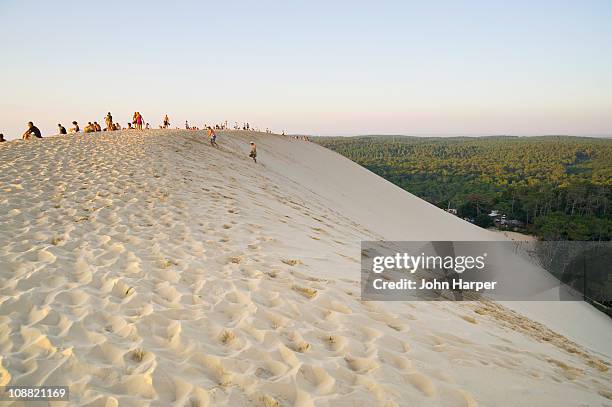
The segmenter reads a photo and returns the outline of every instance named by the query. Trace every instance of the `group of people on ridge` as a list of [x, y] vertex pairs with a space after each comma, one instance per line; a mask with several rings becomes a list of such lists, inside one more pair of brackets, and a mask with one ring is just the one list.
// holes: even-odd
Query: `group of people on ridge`
[[[31, 122], [28, 122], [28, 129], [22, 134], [22, 139], [27, 140], [33, 136], [37, 138], [43, 138], [40, 129]], [[132, 123], [128, 123], [127, 129], [136, 129], [141, 130], [144, 122], [142, 115], [138, 112], [134, 112]], [[121, 130], [121, 126], [117, 123], [113, 123], [112, 115], [109, 111], [105, 118], [106, 127], [104, 131], [110, 131]], [[211, 147], [220, 148], [216, 141], [217, 137], [215, 130], [210, 126], [206, 126]], [[98, 123], [94, 121], [93, 123], [89, 122], [82, 131], [86, 133], [103, 131]], [[256, 163], [257, 151], [255, 143], [251, 140], [249, 157]], [[70, 128], [69, 133], [75, 133], [81, 132], [77, 121], [72, 121], [73, 127]], [[68, 133], [65, 127], [60, 123], [58, 125], [58, 134], [64, 135]], [[166, 114], [163, 120], [163, 126], [159, 126], [165, 128], [170, 127], [170, 120]], [[224, 129], [227, 125], [217, 125], [216, 129]], [[6, 141], [2, 133], [0, 135], [0, 142]], [[244, 129], [250, 129], [247, 123]], [[146, 129], [150, 128], [147, 122]], [[135, 127], [130, 126], [134, 124]]]

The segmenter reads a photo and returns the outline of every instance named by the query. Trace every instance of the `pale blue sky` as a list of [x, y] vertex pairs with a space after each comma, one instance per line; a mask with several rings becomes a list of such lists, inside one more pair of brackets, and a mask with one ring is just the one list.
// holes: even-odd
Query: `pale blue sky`
[[325, 134], [561, 134], [612, 134], [612, 1], [439, 1], [435, 2], [385, 1], [128, 1], [54, 1], [0, 0], [0, 73], [0, 131], [11, 138], [20, 134], [31, 119], [46, 133], [54, 132], [56, 123], [101, 121], [109, 109], [124, 125], [136, 109], [156, 127], [166, 111], [175, 125], [182, 126], [186, 118], [197, 125], [218, 121], [248, 121], [263, 128], [296, 133]]

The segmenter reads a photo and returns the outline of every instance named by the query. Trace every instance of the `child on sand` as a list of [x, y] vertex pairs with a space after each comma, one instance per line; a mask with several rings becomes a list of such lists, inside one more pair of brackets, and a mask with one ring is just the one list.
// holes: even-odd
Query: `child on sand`
[[216, 134], [214, 130], [209, 126], [208, 129], [208, 135], [210, 139], [211, 146], [216, 147], [218, 148], [218, 144], [216, 142]]
[[251, 148], [250, 152], [249, 157], [251, 157], [256, 164], [257, 162], [256, 157], [257, 155], [256, 146], [254, 142], [252, 140], [250, 143]]
[[58, 124], [58, 134], [67, 134], [67, 132], [65, 128], [65, 127], [60, 124]]
[[28, 122], [28, 129], [23, 133], [22, 138], [22, 139], [26, 140], [30, 139], [31, 135], [33, 135], [37, 138], [42, 138], [42, 136], [40, 130], [35, 126], [34, 126], [33, 122]]

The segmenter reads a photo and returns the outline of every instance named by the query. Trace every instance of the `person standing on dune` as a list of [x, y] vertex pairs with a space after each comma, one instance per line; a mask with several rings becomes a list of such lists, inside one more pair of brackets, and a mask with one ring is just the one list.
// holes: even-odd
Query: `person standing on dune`
[[132, 122], [137, 130], [142, 130], [143, 119], [141, 114], [139, 112], [135, 112], [133, 116], [133, 120]]
[[113, 121], [112, 116], [110, 112], [108, 112], [105, 118], [106, 126], [106, 131], [111, 131], [114, 129], [113, 126]]
[[256, 158], [257, 156], [257, 152], [255, 143], [252, 140], [250, 143], [251, 150], [250, 151], [249, 157], [251, 157], [256, 164], [257, 162]]
[[166, 114], [163, 120], [163, 128], [165, 129], [169, 127], [170, 125], [170, 121], [168, 115]]
[[30, 139], [31, 135], [33, 135], [37, 138], [42, 138], [42, 136], [40, 131], [31, 121], [29, 122], [28, 123], [28, 129], [23, 133], [22, 138], [22, 139], [26, 140]]
[[137, 113], [136, 126], [138, 130], [143, 130], [143, 126], [144, 120], [142, 116], [138, 111]]

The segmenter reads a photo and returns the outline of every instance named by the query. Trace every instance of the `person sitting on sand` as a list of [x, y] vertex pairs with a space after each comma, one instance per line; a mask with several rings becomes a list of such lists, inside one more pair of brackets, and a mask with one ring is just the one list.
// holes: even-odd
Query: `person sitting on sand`
[[42, 136], [40, 130], [35, 126], [34, 126], [33, 122], [28, 122], [28, 129], [23, 133], [22, 138], [22, 139], [26, 140], [30, 139], [31, 135], [33, 135], [37, 138], [42, 138]]
[[67, 132], [65, 128], [65, 127], [60, 124], [58, 124], [58, 134], [67, 134]]
[[88, 124], [84, 127], [83, 132], [86, 133], [90, 133], [95, 131], [94, 125], [90, 122], [88, 122]]
[[150, 124], [148, 123], [146, 123], [145, 128], [147, 130], [151, 129], [150, 128]]
[[94, 122], [94, 131], [98, 132], [102, 131], [102, 129], [100, 125], [96, 122]]
[[6, 141], [3, 134], [1, 132], [0, 134], [0, 142], [6, 142]]
[[74, 127], [70, 128], [69, 131], [71, 133], [78, 133], [80, 130], [78, 123], [75, 121], [72, 122], [72, 123]]
[[125, 129], [129, 130], [133, 129], [132, 124], [133, 123], [128, 122], [127, 124], [127, 128]]
[[166, 114], [163, 120], [163, 127], [164, 129], [169, 127], [170, 125], [170, 121], [168, 115]]
[[108, 112], [105, 118], [106, 127], [106, 131], [111, 131], [115, 128], [113, 128], [113, 123], [112, 116], [110, 112]]
[[113, 125], [113, 129], [117, 131], [118, 130], [122, 130], [122, 128], [120, 124], [118, 123], [114, 123]]
[[257, 163], [256, 156], [257, 156], [257, 152], [255, 143], [252, 140], [250, 143], [251, 148], [249, 156], [250, 157], [254, 160], [255, 163]]
[[216, 147], [218, 148], [218, 144], [216, 142], [216, 134], [214, 130], [209, 126], [208, 129], [208, 135], [210, 139], [211, 146]]

